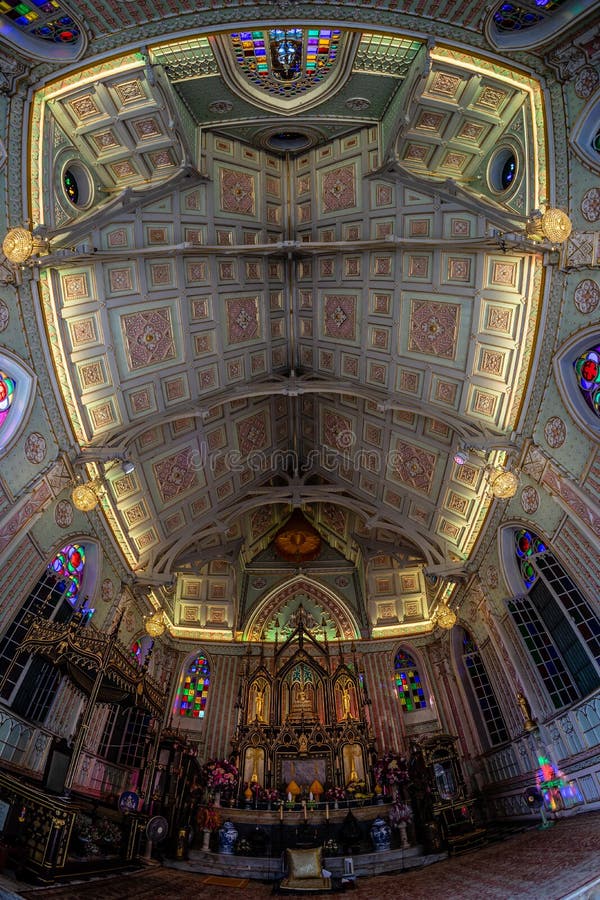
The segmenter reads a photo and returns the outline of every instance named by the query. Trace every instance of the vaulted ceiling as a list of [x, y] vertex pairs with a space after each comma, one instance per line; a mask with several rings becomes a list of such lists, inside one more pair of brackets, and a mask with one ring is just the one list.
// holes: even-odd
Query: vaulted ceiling
[[[428, 45], [418, 36], [341, 30], [335, 59], [326, 77], [295, 92], [266, 86], [244, 72], [229, 33], [163, 39], [143, 54], [133, 52], [89, 64], [34, 93], [31, 131], [31, 218], [47, 225], [52, 251], [40, 271], [41, 302], [60, 395], [69, 420], [84, 477], [103, 477], [102, 512], [139, 580], [153, 584], [178, 636], [221, 635], [274, 627], [273, 594], [283, 579], [270, 542], [293, 509], [300, 507], [325, 540], [322, 557], [305, 565], [304, 603], [343, 631], [332, 597], [352, 585], [347, 635], [413, 633], [430, 629], [436, 604], [452, 585], [439, 579], [468, 561], [491, 503], [486, 466], [503, 462], [521, 411], [534, 349], [542, 281], [540, 258], [531, 249], [496, 236], [518, 230], [520, 222], [547, 194], [542, 93], [533, 78], [462, 50]], [[514, 156], [514, 177], [501, 184], [502, 167]], [[466, 465], [453, 460], [458, 447], [470, 447]], [[133, 459], [136, 470], [125, 474], [116, 459]], [[76, 184], [77, 196], [69, 194], [67, 173]]]

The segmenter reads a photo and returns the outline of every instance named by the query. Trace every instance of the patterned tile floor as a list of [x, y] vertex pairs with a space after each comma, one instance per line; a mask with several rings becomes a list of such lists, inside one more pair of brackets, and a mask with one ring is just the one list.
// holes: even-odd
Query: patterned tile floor
[[[600, 811], [562, 819], [545, 831], [533, 829], [476, 851], [452, 858], [420, 870], [358, 879], [354, 890], [346, 892], [356, 900], [378, 900], [401, 895], [416, 900], [559, 900], [600, 876]], [[262, 900], [273, 895], [273, 885], [253, 882], [241, 887], [205, 884], [203, 876], [162, 867], [118, 877], [114, 876], [66, 887], [33, 889], [29, 886], [11, 884], [8, 879], [2, 879], [0, 886], [16, 892], [28, 900], [78, 900], [91, 895], [95, 900], [231, 900]], [[337, 890], [329, 896], [341, 896]]]

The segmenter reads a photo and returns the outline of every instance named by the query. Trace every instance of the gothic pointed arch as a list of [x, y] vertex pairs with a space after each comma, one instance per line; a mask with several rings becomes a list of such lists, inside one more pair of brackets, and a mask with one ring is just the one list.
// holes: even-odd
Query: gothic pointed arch
[[87, 45], [87, 37], [85, 31], [64, 3], [52, 2], [39, 2], [39, 0], [7, 0], [2, 5], [2, 12], [0, 16], [0, 36], [15, 48], [36, 59], [51, 60], [55, 62], [64, 62], [77, 59], [83, 54]]
[[0, 456], [5, 453], [20, 435], [28, 422], [35, 397], [37, 378], [33, 370], [8, 349], [4, 348], [0, 352]]
[[203, 650], [197, 649], [187, 658], [182, 667], [174, 708], [176, 715], [193, 720], [204, 719], [211, 681], [211, 666], [207, 655]]
[[[570, 337], [559, 349], [554, 359], [554, 371], [563, 402], [577, 424], [587, 434], [591, 431], [598, 435], [600, 431], [600, 331], [596, 325], [579, 331]], [[583, 303], [586, 290], [594, 291], [594, 282], [589, 280], [589, 285], [582, 284], [578, 287]]]
[[247, 641], [274, 640], [276, 631], [279, 639], [285, 637], [295, 629], [299, 617], [304, 617], [304, 627], [307, 632], [322, 636], [324, 628], [328, 637], [338, 637], [345, 640], [357, 639], [360, 635], [360, 627], [357, 617], [346, 602], [328, 586], [304, 574], [299, 574], [269, 591], [261, 598], [243, 626], [243, 640]]
[[466, 628], [459, 626], [452, 631], [453, 650], [455, 657], [455, 663], [478, 731], [485, 745], [494, 746], [508, 741], [509, 737], [508, 731], [498, 699], [486, 667], [483, 654], [473, 636]]
[[221, 68], [222, 76], [235, 93], [252, 103], [285, 116], [304, 112], [337, 92], [349, 77], [360, 36], [338, 28], [324, 27], [310, 28], [278, 26], [251, 30], [242, 30], [212, 37], [211, 44]]
[[394, 673], [396, 688], [403, 713], [407, 714], [428, 708], [427, 698], [421, 674], [421, 668], [412, 649], [403, 645], [397, 650], [394, 660]]
[[585, 697], [600, 686], [600, 623], [591, 598], [586, 595], [584, 584], [578, 584], [575, 576], [559, 558], [541, 532], [527, 526], [516, 523], [504, 529], [500, 535], [506, 579], [512, 592], [506, 603], [512, 622], [528, 653], [532, 667], [545, 689], [553, 707], [559, 709], [580, 698]]
[[0, 679], [2, 683], [0, 698], [18, 714], [39, 722], [44, 722], [54, 701], [61, 678], [59, 671], [52, 663], [40, 656], [17, 655], [17, 649], [28, 631], [32, 617], [66, 623], [71, 619], [76, 611], [83, 612], [88, 621], [94, 615], [93, 599], [98, 579], [100, 550], [95, 540], [73, 537], [71, 541], [59, 545], [51, 555], [44, 570], [31, 585], [15, 614], [0, 639]]

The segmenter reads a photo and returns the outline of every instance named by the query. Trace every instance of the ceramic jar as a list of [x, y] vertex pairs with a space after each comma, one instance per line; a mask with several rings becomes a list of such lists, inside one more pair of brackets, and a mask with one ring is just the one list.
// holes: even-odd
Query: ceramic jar
[[225, 854], [233, 854], [235, 845], [238, 837], [238, 832], [233, 822], [227, 819], [220, 828], [219, 831], [219, 852]]
[[371, 826], [370, 833], [375, 851], [382, 851], [389, 850], [391, 846], [391, 828], [387, 822], [381, 817], [377, 817]]

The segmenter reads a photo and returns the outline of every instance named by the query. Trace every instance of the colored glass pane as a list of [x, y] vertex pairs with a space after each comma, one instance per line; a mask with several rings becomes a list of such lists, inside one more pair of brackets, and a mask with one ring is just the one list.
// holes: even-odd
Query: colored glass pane
[[142, 651], [142, 646], [140, 642], [136, 640], [134, 640], [131, 645], [130, 651], [132, 655], [138, 663], [141, 663]]
[[15, 386], [15, 381], [3, 371], [0, 371], [0, 427], [2, 426], [8, 415], [14, 398]]
[[79, 596], [85, 563], [85, 550], [82, 545], [77, 544], [64, 547], [55, 557], [49, 568], [54, 572], [58, 579], [57, 586], [71, 604], [75, 605]]
[[341, 36], [341, 29], [323, 28], [305, 29], [293, 27], [271, 29], [267, 31], [240, 31], [230, 35], [231, 46], [237, 63], [251, 83], [258, 86], [272, 94], [284, 97], [292, 97], [304, 92], [322, 81], [334, 65]]
[[194, 718], [204, 718], [210, 682], [210, 667], [205, 656], [199, 654], [190, 665], [184, 677], [180, 688], [179, 705], [179, 715]]
[[427, 705], [419, 673], [412, 657], [403, 651], [399, 651], [395, 660], [395, 681], [401, 705], [405, 712], [411, 712], [420, 709], [426, 708]]
[[545, 544], [534, 534], [524, 529], [515, 532], [515, 551], [519, 565], [521, 574], [526, 588], [529, 589], [536, 580], [537, 574], [532, 562], [533, 557], [539, 554], [546, 552], [547, 548]]
[[574, 365], [579, 388], [587, 404], [596, 416], [600, 416], [600, 345], [596, 345], [582, 354], [576, 361]]
[[507, 32], [524, 30], [532, 27], [545, 19], [547, 13], [561, 5], [565, 0], [535, 0], [535, 2], [523, 2], [519, 3], [505, 2], [500, 5], [493, 14], [493, 20], [497, 29], [502, 32]]
[[80, 29], [74, 21], [62, 8], [58, 0], [0, 0], [0, 12], [8, 20], [33, 36], [56, 43], [74, 43], [80, 39]]
[[63, 185], [67, 196], [72, 203], [76, 205], [79, 199], [79, 187], [76, 179], [71, 170], [66, 169], [63, 176]]

